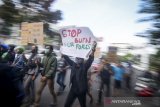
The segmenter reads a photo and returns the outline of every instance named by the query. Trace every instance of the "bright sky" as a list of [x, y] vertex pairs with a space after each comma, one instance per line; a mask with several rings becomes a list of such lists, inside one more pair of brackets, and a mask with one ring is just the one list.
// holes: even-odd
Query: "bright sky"
[[89, 27], [93, 33], [96, 37], [102, 37], [104, 38], [103, 42], [99, 43], [99, 46], [103, 49], [101, 50], [106, 50], [107, 46], [109, 46], [111, 42], [112, 43], [129, 43], [137, 45], [138, 44], [144, 43], [148, 40], [135, 36], [137, 33], [142, 32], [147, 28], [149, 27], [149, 24], [145, 23], [137, 23], [137, 20], [143, 16], [137, 13], [138, 9], [139, 11], [140, 0], [58, 0], [53, 4], [52, 8], [55, 9], [61, 10], [63, 13], [63, 20], [59, 22], [58, 26], [68, 26], [72, 25]]

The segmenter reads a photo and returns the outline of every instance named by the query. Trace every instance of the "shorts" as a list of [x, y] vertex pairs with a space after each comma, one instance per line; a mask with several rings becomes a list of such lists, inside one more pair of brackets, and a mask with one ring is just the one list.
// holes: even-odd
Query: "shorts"
[[119, 80], [115, 80], [114, 83], [114, 87], [117, 89], [121, 89], [121, 81]]

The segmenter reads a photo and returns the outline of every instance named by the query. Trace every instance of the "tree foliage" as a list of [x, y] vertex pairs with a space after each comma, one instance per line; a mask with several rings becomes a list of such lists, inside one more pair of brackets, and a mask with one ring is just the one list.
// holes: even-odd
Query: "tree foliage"
[[60, 10], [56, 10], [54, 11], [50, 9], [52, 5], [55, 1], [56, 0], [1, 0], [3, 4], [1, 5], [0, 6], [0, 34], [9, 35], [13, 32], [11, 31], [10, 27], [11, 27], [15, 24], [19, 24], [22, 22], [44, 22], [44, 31], [46, 35], [53, 36], [53, 34], [55, 34], [50, 28], [50, 24], [48, 23], [54, 23], [54, 24], [58, 23], [59, 20], [62, 20], [62, 13]]
[[140, 22], [147, 21], [151, 21], [152, 25], [152, 27], [145, 31], [143, 35], [140, 36], [144, 36], [150, 39], [151, 44], [155, 45], [159, 45], [160, 43], [160, 0], [141, 0], [141, 6], [140, 4], [141, 9], [137, 12], [141, 14], [146, 14], [151, 15], [147, 17], [140, 20]]
[[131, 61], [133, 58], [135, 56], [130, 53], [128, 53], [126, 54], [125, 55], [120, 57], [121, 61], [124, 62]]
[[14, 4], [11, 2], [6, 1], [4, 0], [3, 2], [4, 4], [0, 6], [0, 16], [1, 20], [3, 20], [3, 22], [1, 22], [0, 29], [1, 27], [0, 33], [6, 35], [10, 35], [11, 33], [10, 27], [14, 26], [13, 25], [13, 24], [18, 23], [20, 23], [20, 20], [16, 17], [20, 14], [19, 13], [17, 9], [15, 9], [15, 4]]
[[160, 65], [160, 49], [158, 49], [157, 53], [155, 55], [151, 55], [150, 58], [150, 65], [152, 69], [159, 69]]
[[[140, 22], [150, 21], [152, 23], [152, 27], [148, 30], [146, 30], [146, 31], [143, 36], [144, 36], [150, 39], [150, 43], [154, 45], [160, 45], [160, 0], [141, 0], [141, 9], [139, 11], [140, 14], [146, 14], [151, 15], [147, 17], [140, 20]], [[155, 69], [154, 70], [158, 68], [159, 68], [160, 64], [160, 49], [156, 49], [158, 50], [156, 54], [155, 55], [151, 55], [150, 58], [150, 65], [151, 69]]]

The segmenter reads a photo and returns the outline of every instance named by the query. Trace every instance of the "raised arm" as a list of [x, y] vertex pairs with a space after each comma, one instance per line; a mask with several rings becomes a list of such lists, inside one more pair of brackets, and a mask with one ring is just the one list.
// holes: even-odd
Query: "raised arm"
[[92, 63], [94, 59], [94, 55], [96, 48], [97, 44], [98, 43], [94, 42], [94, 45], [91, 51], [92, 51], [90, 55], [89, 54], [89, 59], [87, 60], [85, 65], [87, 70], [88, 70]]
[[90, 55], [88, 60], [87, 60], [85, 64], [87, 70], [88, 69], [89, 69], [94, 59], [94, 56]]
[[73, 66], [74, 62], [74, 61], [71, 60], [67, 55], [63, 55], [64, 58], [70, 66]]

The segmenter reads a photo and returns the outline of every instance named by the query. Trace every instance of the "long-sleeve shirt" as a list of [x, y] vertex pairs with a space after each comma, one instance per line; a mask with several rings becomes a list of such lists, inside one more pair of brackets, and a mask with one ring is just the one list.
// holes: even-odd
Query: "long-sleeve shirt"
[[27, 74], [31, 75], [35, 75], [33, 76], [37, 77], [39, 73], [40, 65], [39, 65], [35, 63], [36, 61], [40, 63], [41, 61], [41, 59], [39, 55], [37, 54], [32, 54], [29, 59], [27, 65], [28, 63], [29, 71], [28, 69]]
[[13, 65], [18, 68], [22, 68], [20, 69], [24, 68], [26, 60], [24, 55], [22, 54], [17, 54], [14, 60]]
[[94, 59], [93, 55], [92, 57], [91, 55], [88, 60], [84, 63], [80, 64], [79, 67], [78, 67], [76, 63], [69, 58], [68, 56], [64, 55], [65, 60], [66, 60], [71, 67], [71, 72], [70, 81], [72, 85], [71, 88], [72, 91], [78, 94], [85, 93], [87, 92], [88, 87], [87, 76], [87, 72], [91, 65]]

